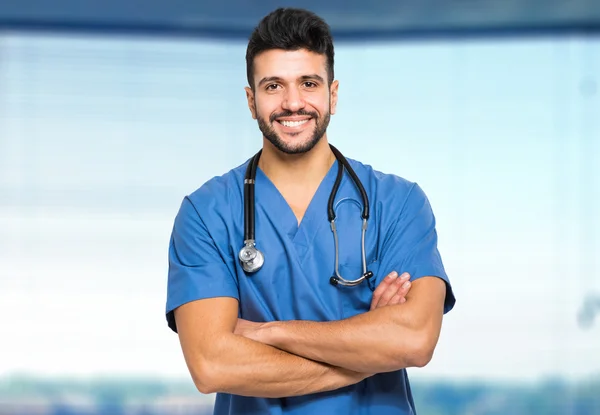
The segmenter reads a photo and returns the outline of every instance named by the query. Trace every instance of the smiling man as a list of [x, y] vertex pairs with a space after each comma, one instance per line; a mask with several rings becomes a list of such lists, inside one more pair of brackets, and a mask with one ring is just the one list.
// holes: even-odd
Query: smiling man
[[256, 119], [263, 138], [261, 149], [244, 164], [207, 182], [184, 199], [175, 221], [169, 248], [169, 270], [166, 314], [169, 327], [179, 335], [183, 354], [194, 383], [201, 393], [216, 393], [215, 414], [414, 414], [415, 410], [406, 369], [425, 366], [431, 360], [439, 338], [444, 314], [453, 309], [455, 299], [438, 250], [435, 220], [427, 198], [419, 186], [393, 174], [385, 174], [355, 160], [346, 159], [328, 140], [327, 128], [337, 106], [339, 82], [334, 78], [334, 48], [328, 25], [310, 11], [298, 9], [277, 9], [262, 20], [250, 38], [246, 56], [248, 83], [246, 94], [250, 114]]

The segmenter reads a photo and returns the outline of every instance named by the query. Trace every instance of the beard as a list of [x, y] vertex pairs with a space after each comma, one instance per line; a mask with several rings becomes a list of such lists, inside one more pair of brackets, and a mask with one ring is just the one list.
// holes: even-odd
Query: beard
[[[319, 142], [326, 132], [330, 119], [330, 110], [320, 119], [317, 113], [301, 110], [294, 113], [290, 111], [286, 111], [281, 113], [271, 115], [268, 123], [266, 119], [257, 115], [258, 126], [264, 137], [274, 146], [280, 151], [286, 154], [301, 154], [309, 151]], [[291, 144], [282, 139], [274, 130], [273, 125], [277, 118], [282, 117], [289, 117], [294, 115], [309, 116], [315, 120], [315, 127], [310, 137], [307, 141], [296, 144]], [[255, 113], [257, 113], [255, 105]]]

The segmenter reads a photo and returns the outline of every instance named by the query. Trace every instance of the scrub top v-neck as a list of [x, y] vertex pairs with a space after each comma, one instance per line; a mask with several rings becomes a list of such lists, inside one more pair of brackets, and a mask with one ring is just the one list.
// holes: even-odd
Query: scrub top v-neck
[[[286, 233], [296, 248], [300, 263], [302, 261], [314, 236], [321, 226], [328, 227], [326, 205], [336, 177], [338, 163], [336, 160], [321, 181], [309, 203], [299, 224], [291, 207], [277, 188], [261, 169], [257, 168], [255, 191], [256, 209], [261, 219], [270, 222], [269, 216], [274, 216], [272, 225], [279, 228], [281, 232]], [[257, 223], [256, 232], [260, 232], [260, 224]], [[275, 226], [278, 220], [281, 227]], [[256, 237], [262, 239], [257, 233]]]

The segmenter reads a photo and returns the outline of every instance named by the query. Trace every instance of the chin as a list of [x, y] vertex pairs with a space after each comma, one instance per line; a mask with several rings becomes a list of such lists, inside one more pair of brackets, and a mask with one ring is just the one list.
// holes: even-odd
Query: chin
[[276, 148], [283, 152], [287, 154], [303, 154], [308, 152], [312, 150], [321, 139], [315, 139], [312, 137], [310, 137], [302, 140], [279, 140], [275, 143], [273, 143]]

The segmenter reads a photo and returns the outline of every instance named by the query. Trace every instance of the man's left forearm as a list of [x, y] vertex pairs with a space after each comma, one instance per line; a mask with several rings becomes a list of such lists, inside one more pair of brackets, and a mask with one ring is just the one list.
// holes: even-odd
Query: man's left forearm
[[[279, 321], [259, 324], [258, 330], [253, 327], [245, 331], [256, 340], [305, 358], [364, 373], [375, 373], [388, 372], [409, 367], [423, 367], [430, 361], [441, 331], [446, 285], [441, 279], [434, 277], [423, 277], [414, 281], [405, 303], [378, 308], [344, 320], [324, 322], [302, 321]], [[248, 329], [243, 324], [239, 329]]]
[[257, 334], [258, 340], [288, 352], [313, 360], [352, 370], [369, 373], [377, 373], [393, 371], [408, 367], [423, 367], [430, 359], [433, 351], [432, 336], [437, 342], [437, 336], [430, 334], [431, 327], [419, 324], [411, 325], [409, 319], [401, 317], [404, 308], [409, 313], [408, 303], [381, 308], [343, 320], [330, 322], [290, 321], [266, 323]]
[[244, 336], [305, 358], [363, 373], [377, 373], [393, 371], [408, 367], [423, 367], [431, 360], [441, 329], [446, 288], [444, 281], [436, 277], [422, 277], [414, 281], [404, 303], [380, 307], [344, 320], [325, 322], [299, 321], [280, 321], [265, 323], [254, 323], [239, 318], [235, 333]]

